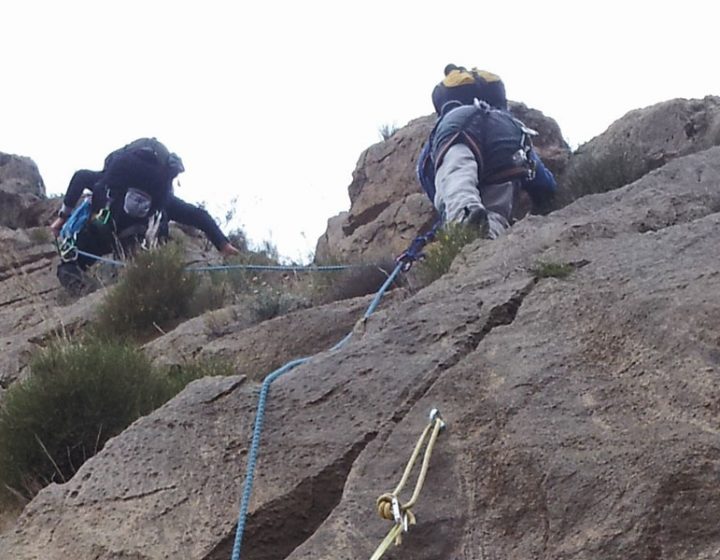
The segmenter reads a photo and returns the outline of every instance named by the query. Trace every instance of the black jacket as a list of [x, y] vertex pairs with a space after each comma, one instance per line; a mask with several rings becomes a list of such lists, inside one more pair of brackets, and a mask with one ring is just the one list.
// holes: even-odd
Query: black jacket
[[468, 146], [477, 159], [481, 183], [509, 168], [515, 153], [522, 149], [528, 140], [524, 130], [524, 125], [506, 112], [485, 106], [465, 105], [452, 107], [448, 105], [437, 123], [432, 140], [431, 152], [435, 170], [441, 165], [444, 155], [452, 144], [460, 142]]
[[[228, 242], [228, 238], [224, 235], [215, 221], [206, 210], [186, 202], [176, 196], [170, 191], [168, 195], [158, 200], [154, 209], [163, 212], [168, 219], [180, 223], [194, 227], [204, 232], [213, 245], [219, 250]], [[96, 212], [107, 205], [108, 179], [102, 171], [80, 170], [73, 175], [63, 200], [64, 208], [71, 209], [75, 207], [86, 188], [93, 192], [93, 211]], [[122, 209], [122, 201], [111, 201], [110, 210], [117, 229], [122, 229], [134, 223], [148, 222], [146, 219], [131, 218], [125, 215]]]

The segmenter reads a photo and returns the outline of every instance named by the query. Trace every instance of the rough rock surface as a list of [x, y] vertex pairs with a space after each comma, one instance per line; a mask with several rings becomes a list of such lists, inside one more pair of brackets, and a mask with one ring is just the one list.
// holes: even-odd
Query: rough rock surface
[[14, 230], [0, 226], [0, 240], [4, 249], [0, 258], [0, 348], [4, 349], [0, 357], [0, 391], [24, 373], [33, 350], [54, 336], [61, 336], [81, 326], [89, 320], [97, 295], [79, 300], [65, 297], [55, 277], [55, 267], [57, 263], [57, 255], [47, 228], [36, 228], [28, 230]]
[[[145, 345], [145, 350], [156, 363], [173, 364], [194, 358], [217, 360], [232, 364], [236, 372], [252, 380], [260, 381], [270, 372], [295, 358], [313, 354], [317, 349], [330, 348], [353, 329], [374, 296], [368, 296], [335, 302], [312, 308], [295, 311], [258, 324], [247, 302], [207, 313], [186, 322], [167, 334]], [[386, 301], [399, 300], [405, 295], [393, 290], [386, 297]]]
[[319, 239], [316, 251], [316, 261], [321, 262], [335, 259], [361, 261], [373, 261], [397, 255], [408, 246], [419, 230], [430, 225], [434, 219], [434, 211], [432, 205], [420, 188], [415, 177], [415, 166], [422, 144], [433, 126], [434, 118], [429, 116], [413, 120], [386, 140], [370, 147], [361, 154], [348, 190], [351, 203], [350, 210], [330, 219], [326, 233]]
[[30, 158], [0, 153], [0, 226], [15, 228], [26, 225], [21, 221], [21, 216], [28, 207], [39, 200], [45, 198], [45, 187], [36, 165]]
[[[643, 559], [708, 560], [720, 556], [720, 445], [717, 434], [720, 421], [720, 303], [720, 147], [675, 160], [623, 189], [587, 197], [546, 217], [528, 217], [498, 242], [477, 242], [465, 250], [449, 274], [404, 302], [381, 308], [341, 351], [322, 353], [278, 380], [271, 391], [243, 552], [245, 560], [368, 558], [391, 526], [374, 512], [375, 497], [395, 486], [431, 408], [438, 407], [449, 424], [438, 442], [415, 514], [419, 520], [388, 558], [441, 559]], [[240, 377], [196, 381], [177, 398], [115, 438], [68, 483], [47, 487], [29, 504], [13, 531], [0, 538], [0, 557], [20, 560], [77, 558], [141, 560], [166, 558], [229, 559], [256, 398], [255, 388]], [[565, 279], [541, 277], [539, 262], [568, 264], [575, 271]]]
[[[104, 289], [80, 298], [70, 297], [59, 284], [56, 277], [56, 267], [59, 261], [49, 230], [46, 226], [15, 230], [0, 226], [0, 241], [4, 248], [0, 256], [0, 348], [4, 349], [0, 357], [0, 395], [13, 382], [25, 374], [33, 352], [55, 337], [61, 337], [71, 333], [87, 324], [94, 316], [95, 310], [103, 297]], [[182, 240], [190, 263], [200, 262], [207, 263], [218, 257], [214, 249], [209, 247], [201, 234], [186, 234], [174, 226], [170, 235], [175, 239]], [[93, 270], [103, 280], [112, 281], [117, 273], [103, 264]]]
[[19, 217], [19, 227], [25, 228], [46, 227], [56, 218], [58, 210], [62, 203], [62, 197], [53, 197], [51, 198], [42, 198], [32, 203], [27, 208], [23, 209]]
[[703, 99], [675, 99], [632, 111], [617, 120], [605, 132], [578, 148], [573, 155], [572, 160], [561, 178], [559, 198], [564, 203], [586, 194], [608, 190], [627, 184], [675, 158], [697, 152], [720, 144], [720, 97], [708, 96]]
[[[401, 254], [419, 233], [427, 229], [437, 219], [433, 206], [421, 189], [416, 177], [416, 164], [422, 145], [435, 123], [435, 116], [431, 115], [413, 120], [386, 140], [370, 147], [361, 155], [353, 175], [353, 180], [348, 189], [351, 205], [350, 210], [329, 219], [326, 233], [319, 239], [316, 250], [316, 261], [341, 260], [345, 262], [349, 260], [370, 262]], [[543, 160], [554, 173], [560, 173], [567, 165], [570, 151], [556, 122], [539, 111], [523, 104], [510, 102], [512, 113], [540, 134], [535, 139], [536, 148]], [[525, 200], [519, 207], [519, 216], [524, 215], [530, 207]]]

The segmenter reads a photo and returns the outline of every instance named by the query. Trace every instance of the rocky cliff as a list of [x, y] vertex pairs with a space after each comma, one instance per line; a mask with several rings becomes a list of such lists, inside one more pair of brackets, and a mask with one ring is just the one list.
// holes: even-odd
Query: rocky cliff
[[[357, 299], [346, 304], [347, 315], [333, 310], [335, 329], [316, 336], [318, 355], [279, 379], [271, 389], [242, 557], [249, 560], [369, 558], [391, 526], [375, 514], [375, 498], [395, 487], [431, 408], [438, 407], [448, 424], [437, 441], [424, 488], [414, 512], [418, 520], [387, 558], [440, 559], [711, 559], [720, 556], [720, 486], [720, 385], [720, 315], [716, 296], [720, 291], [720, 148], [698, 143], [617, 190], [585, 196], [547, 216], [528, 216], [497, 242], [477, 241], [465, 248], [448, 274], [417, 293], [386, 302], [340, 351], [322, 351], [350, 329], [348, 317], [368, 304]], [[28, 505], [13, 528], [0, 537], [0, 559], [226, 559], [230, 556], [261, 375], [247, 371], [237, 377], [196, 380], [177, 398], [115, 437], [67, 483], [49, 485]], [[311, 335], [321, 310], [304, 323], [304, 310], [253, 328], [276, 334], [277, 355], [287, 356], [282, 328], [289, 324], [295, 336]], [[218, 352], [232, 353], [244, 337], [231, 329], [214, 341]], [[160, 353], [182, 352], [188, 334], [163, 347]], [[243, 345], [236, 358], [254, 350], [254, 344]], [[256, 362], [253, 372], [272, 365]]]
[[[370, 147], [361, 154], [348, 189], [351, 205], [349, 210], [329, 219], [326, 233], [319, 239], [316, 250], [316, 260], [371, 261], [399, 254], [414, 238], [418, 232], [429, 228], [436, 219], [434, 208], [416, 179], [416, 163], [421, 148], [435, 121], [434, 114], [414, 120], [387, 139]], [[570, 156], [570, 151], [556, 122], [539, 111], [518, 103], [510, 102], [513, 114], [539, 133], [535, 143], [538, 152], [551, 170], [557, 174], [564, 170]], [[520, 217], [528, 211], [528, 204], [520, 205]]]

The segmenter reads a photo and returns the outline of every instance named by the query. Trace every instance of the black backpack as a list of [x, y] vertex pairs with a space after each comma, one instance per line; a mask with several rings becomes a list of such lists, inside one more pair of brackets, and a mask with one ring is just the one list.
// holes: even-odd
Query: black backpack
[[181, 160], [175, 153], [170, 153], [166, 147], [155, 138], [141, 138], [111, 153], [106, 158], [102, 176], [102, 186], [116, 216], [119, 210], [133, 218], [144, 218], [164, 208], [166, 201], [172, 190], [172, 181], [184, 168]]
[[446, 152], [454, 143], [463, 142], [471, 149], [478, 163], [479, 183], [484, 184], [496, 184], [511, 180], [522, 179], [532, 179], [534, 172], [534, 164], [530, 155], [532, 148], [531, 136], [536, 133], [506, 111], [496, 110], [485, 103], [477, 101], [471, 105], [462, 105], [457, 102], [449, 102], [443, 107], [441, 117], [431, 135], [431, 156], [435, 171], [439, 167]]

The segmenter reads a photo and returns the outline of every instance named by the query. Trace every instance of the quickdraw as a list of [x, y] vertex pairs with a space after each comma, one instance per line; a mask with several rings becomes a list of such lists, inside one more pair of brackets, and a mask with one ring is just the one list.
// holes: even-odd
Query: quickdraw
[[[402, 534], [408, 531], [409, 526], [417, 523], [412, 508], [418, 499], [424, 483], [435, 442], [441, 430], [446, 426], [437, 409], [430, 411], [429, 422], [419, 439], [398, 485], [393, 492], [381, 495], [377, 500], [377, 507], [379, 515], [384, 519], [394, 521], [395, 524], [373, 554], [370, 560], [379, 560], [392, 544], [399, 545], [402, 540]], [[425, 448], [421, 469], [411, 498], [404, 504], [400, 502], [398, 495], [406, 484], [418, 457], [424, 446]]]

